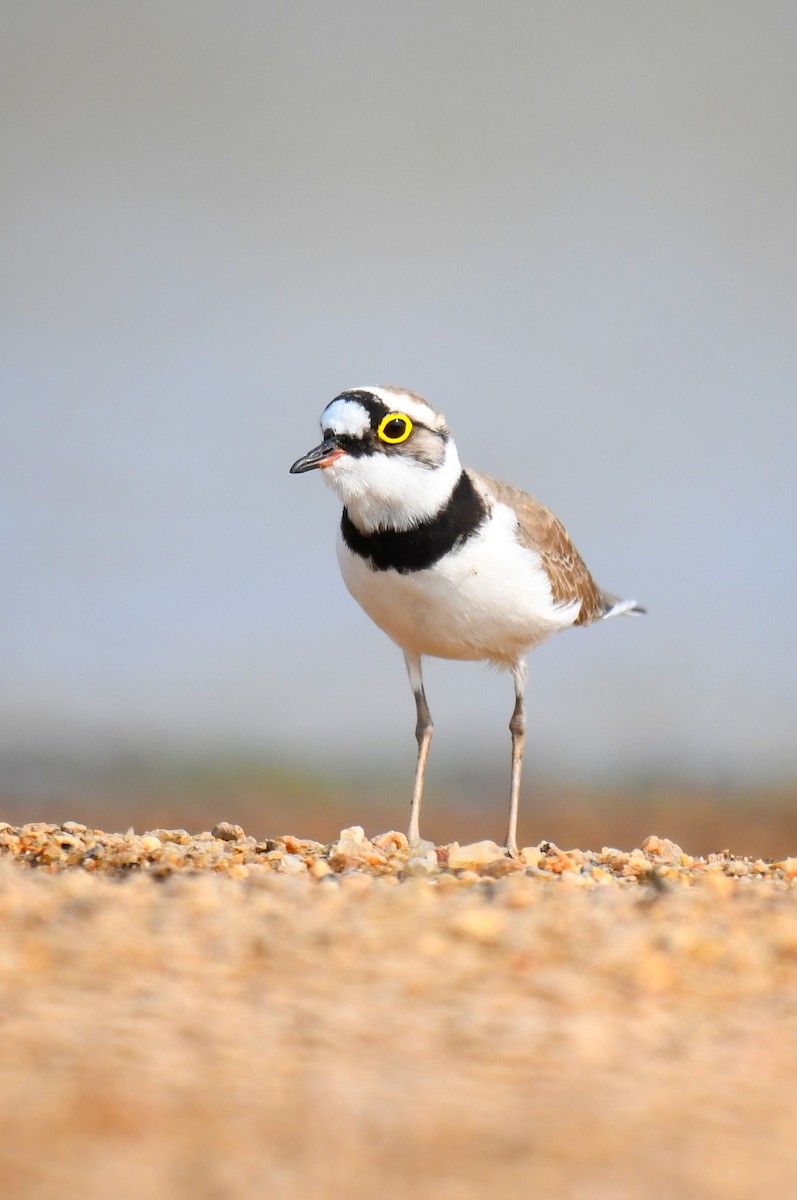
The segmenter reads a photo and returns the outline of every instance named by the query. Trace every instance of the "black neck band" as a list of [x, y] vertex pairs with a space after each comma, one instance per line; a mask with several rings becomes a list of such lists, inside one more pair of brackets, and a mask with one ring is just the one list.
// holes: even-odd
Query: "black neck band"
[[394, 570], [400, 573], [409, 573], [430, 568], [444, 556], [467, 541], [483, 522], [487, 508], [464, 470], [447, 502], [435, 515], [407, 530], [381, 529], [365, 534], [353, 523], [344, 507], [341, 523], [341, 531], [344, 542], [351, 552], [367, 560], [374, 571]]

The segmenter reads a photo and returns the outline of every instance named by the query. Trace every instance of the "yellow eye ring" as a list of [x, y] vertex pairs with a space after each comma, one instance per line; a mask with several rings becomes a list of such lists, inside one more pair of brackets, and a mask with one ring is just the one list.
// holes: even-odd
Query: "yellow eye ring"
[[[404, 413], [390, 413], [383, 418], [378, 427], [377, 434], [380, 439], [389, 444], [399, 444], [408, 439], [413, 429], [412, 420]], [[391, 426], [395, 427], [389, 433], [388, 430]], [[395, 429], [400, 426], [397, 433]]]

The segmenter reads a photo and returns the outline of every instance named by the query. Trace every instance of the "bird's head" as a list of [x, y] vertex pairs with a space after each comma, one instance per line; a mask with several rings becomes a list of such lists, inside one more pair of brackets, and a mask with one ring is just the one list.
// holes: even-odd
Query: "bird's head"
[[396, 387], [371, 387], [343, 391], [328, 404], [321, 416], [322, 443], [296, 461], [290, 469], [294, 475], [318, 468], [348, 510], [350, 518], [364, 531], [380, 529], [408, 529], [436, 513], [448, 500], [461, 475], [461, 465], [443, 415], [414, 393]]

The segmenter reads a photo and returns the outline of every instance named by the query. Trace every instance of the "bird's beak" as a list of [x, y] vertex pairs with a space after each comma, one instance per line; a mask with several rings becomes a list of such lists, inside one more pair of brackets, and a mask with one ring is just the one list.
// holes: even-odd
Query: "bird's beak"
[[327, 467], [346, 453], [339, 445], [336, 439], [332, 437], [324, 440], [321, 444], [298, 459], [290, 468], [290, 474], [303, 473], [314, 469]]

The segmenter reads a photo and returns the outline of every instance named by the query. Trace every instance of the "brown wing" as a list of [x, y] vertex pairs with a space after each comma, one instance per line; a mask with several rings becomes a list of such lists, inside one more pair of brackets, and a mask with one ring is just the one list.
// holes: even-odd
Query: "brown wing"
[[558, 518], [533, 497], [514, 487], [474, 471], [471, 472], [498, 501], [513, 509], [518, 519], [518, 539], [522, 545], [538, 553], [550, 579], [554, 601], [565, 604], [578, 600], [583, 601], [575, 624], [586, 625], [604, 615], [608, 607], [607, 602]]

